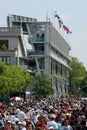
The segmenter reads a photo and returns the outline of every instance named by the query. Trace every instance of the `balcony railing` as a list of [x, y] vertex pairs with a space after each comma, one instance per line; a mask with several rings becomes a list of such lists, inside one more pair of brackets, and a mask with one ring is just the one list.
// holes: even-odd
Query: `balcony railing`
[[19, 35], [17, 36], [21, 35], [22, 31], [21, 27], [0, 27], [0, 36], [8, 36], [11, 35], [9, 36]]
[[44, 55], [44, 51], [31, 51], [33, 52], [28, 52], [27, 55], [28, 57], [32, 55]]
[[35, 71], [37, 70], [37, 67], [36, 66], [32, 67], [31, 68], [29, 65], [28, 70]]
[[16, 56], [16, 51], [14, 50], [0, 50], [0, 56]]
[[29, 41], [30, 43], [35, 42], [44, 42], [45, 40], [44, 36], [40, 36], [34, 35], [30, 38], [29, 37]]

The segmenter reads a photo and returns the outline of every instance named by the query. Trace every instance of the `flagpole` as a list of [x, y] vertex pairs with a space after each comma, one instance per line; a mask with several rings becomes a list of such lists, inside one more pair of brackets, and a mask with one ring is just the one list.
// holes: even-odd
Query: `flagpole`
[[48, 21], [48, 11], [47, 0], [45, 0], [46, 10], [46, 21]]
[[56, 28], [56, 24], [55, 17], [55, 11], [56, 10], [52, 9], [52, 22], [54, 27]]

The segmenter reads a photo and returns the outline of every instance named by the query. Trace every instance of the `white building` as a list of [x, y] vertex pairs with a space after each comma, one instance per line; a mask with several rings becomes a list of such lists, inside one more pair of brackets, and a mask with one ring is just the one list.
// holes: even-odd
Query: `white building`
[[[0, 60], [3, 61], [8, 62], [8, 63], [21, 66], [26, 69], [31, 73], [36, 76], [42, 74], [40, 73], [44, 73], [50, 78], [51, 78], [53, 89], [54, 87], [54, 92], [55, 96], [59, 96], [63, 95], [68, 94], [68, 88], [69, 84], [68, 77], [69, 79], [69, 74], [70, 66], [69, 68], [70, 57], [69, 55], [70, 47], [69, 45], [64, 39], [53, 26], [51, 22], [47, 21], [47, 22], [42, 21], [42, 22], [37, 21], [37, 19], [25, 17], [23, 16], [11, 15], [7, 17], [7, 21], [8, 27], [1, 27], [0, 30]], [[3, 49], [3, 43], [6, 47], [6, 48]]]

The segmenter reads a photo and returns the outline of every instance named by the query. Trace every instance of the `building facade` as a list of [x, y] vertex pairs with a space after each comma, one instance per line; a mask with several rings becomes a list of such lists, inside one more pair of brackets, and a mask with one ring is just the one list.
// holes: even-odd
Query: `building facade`
[[[7, 18], [7, 23], [8, 27], [0, 28], [0, 60], [3, 61], [7, 62], [11, 64], [18, 65], [24, 68], [31, 73], [36, 77], [36, 76], [41, 74], [44, 73], [51, 79], [53, 88], [54, 88], [54, 95], [57, 97], [61, 97], [59, 96], [64, 95], [68, 94], [68, 93], [69, 79], [68, 81], [70, 68], [69, 66], [70, 58], [69, 54], [70, 50], [71, 49], [69, 45], [65, 40], [58, 32], [54, 27], [50, 21], [37, 21], [37, 19], [14, 15], [9, 15]], [[4, 50], [2, 45], [5, 45]]]

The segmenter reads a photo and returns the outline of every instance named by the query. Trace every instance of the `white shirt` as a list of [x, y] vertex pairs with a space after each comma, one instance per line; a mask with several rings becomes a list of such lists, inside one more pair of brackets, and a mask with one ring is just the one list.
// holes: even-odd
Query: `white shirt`
[[72, 126], [68, 125], [68, 126], [63, 125], [65, 126], [62, 126], [60, 130], [73, 130]]
[[11, 120], [9, 121], [13, 122], [15, 121], [15, 116], [13, 115], [9, 115], [11, 116], [8, 116], [7, 120]]
[[58, 130], [58, 125], [53, 119], [52, 121], [48, 121], [47, 124], [47, 129], [51, 126], [55, 127], [54, 128], [54, 130]]
[[22, 111], [18, 112], [18, 115], [17, 116], [20, 121], [23, 122], [26, 117], [26, 114]]
[[21, 130], [28, 130], [24, 127], [23, 126]]

